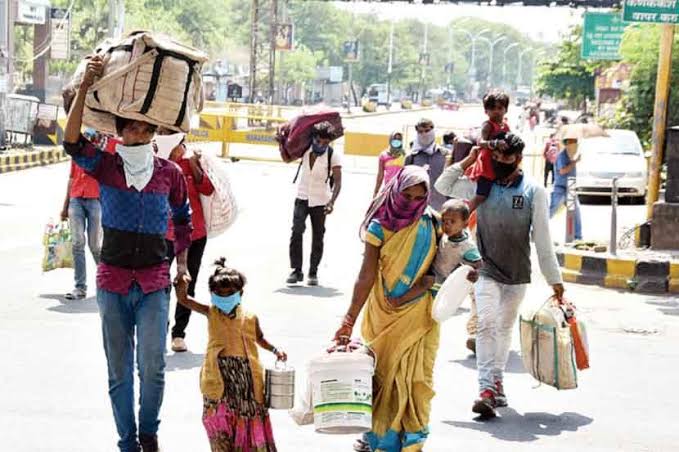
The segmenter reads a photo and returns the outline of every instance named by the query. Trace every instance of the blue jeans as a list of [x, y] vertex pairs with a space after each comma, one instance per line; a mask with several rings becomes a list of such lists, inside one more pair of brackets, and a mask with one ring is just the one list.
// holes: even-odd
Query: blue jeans
[[87, 289], [86, 264], [85, 248], [86, 240], [85, 234], [87, 230], [87, 241], [90, 250], [96, 263], [98, 263], [100, 258], [102, 239], [101, 212], [101, 208], [99, 199], [78, 198], [71, 198], [69, 202], [69, 206], [68, 210], [72, 237], [72, 249], [74, 261], [75, 273], [75, 288], [85, 290]]
[[162, 402], [164, 389], [165, 347], [168, 324], [169, 300], [169, 288], [144, 294], [138, 284], [134, 283], [126, 295], [119, 294], [100, 289], [96, 292], [102, 324], [103, 343], [108, 365], [109, 393], [112, 405], [114, 418], [120, 439], [118, 446], [122, 452], [137, 451], [137, 427], [135, 418], [134, 381], [135, 328], [137, 341], [136, 353], [140, 384], [139, 434], [153, 435], [157, 434], [159, 423], [159, 413]]
[[[553, 217], [561, 206], [566, 204], [567, 192], [565, 187], [555, 186], [551, 194], [550, 213], [550, 218]], [[575, 240], [582, 240], [582, 231], [581, 216], [579, 202], [576, 195], [575, 202], [575, 227], [574, 236]]]

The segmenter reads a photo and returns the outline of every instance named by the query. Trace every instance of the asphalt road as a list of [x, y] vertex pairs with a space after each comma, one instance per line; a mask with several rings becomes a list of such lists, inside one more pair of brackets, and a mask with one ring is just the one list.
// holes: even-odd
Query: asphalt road
[[[576, 302], [588, 326], [593, 368], [580, 374], [580, 389], [561, 392], [537, 384], [523, 369], [515, 337], [506, 384], [511, 408], [501, 410], [502, 417], [490, 422], [479, 422], [469, 410], [476, 395], [475, 362], [464, 348], [466, 313], [444, 323], [434, 379], [438, 396], [434, 398], [427, 451], [499, 451], [674, 452], [679, 442], [676, 419], [679, 403], [673, 392], [679, 367], [679, 303], [675, 298], [630, 294], [593, 287], [567, 285], [567, 293]], [[57, 217], [64, 194], [68, 163], [0, 175], [0, 272], [3, 276], [3, 296], [0, 305], [0, 341], [3, 345], [0, 392], [0, 450], [15, 452], [58, 451], [115, 451], [116, 436], [107, 394], [107, 376], [96, 303], [93, 298], [68, 303], [60, 296], [72, 288], [72, 272], [67, 269], [41, 274], [42, 232], [48, 217]], [[228, 232], [208, 243], [197, 292], [198, 298], [208, 301], [207, 280], [211, 260], [222, 255], [249, 277], [244, 299], [247, 307], [260, 315], [264, 331], [275, 344], [285, 348], [298, 371], [328, 343], [346, 309], [362, 255], [357, 228], [368, 202], [374, 178], [373, 161], [347, 160], [343, 190], [335, 213], [328, 219], [326, 255], [320, 271], [321, 287], [288, 289], [283, 283], [288, 271], [287, 252], [292, 213], [294, 166], [240, 162], [231, 167], [242, 210], [239, 220]], [[191, 351], [182, 355], [169, 352], [160, 436], [164, 452], [209, 450], [200, 419], [202, 403], [197, 381], [206, 343], [206, 321], [194, 315], [186, 339]], [[271, 412], [279, 450], [285, 452], [349, 451], [354, 437], [317, 435], [311, 427], [297, 427], [285, 412]], [[543, 302], [550, 292], [540, 275], [536, 274], [525, 305]], [[585, 229], [604, 223], [606, 206], [587, 206]], [[94, 271], [90, 264], [89, 285], [94, 288]]]

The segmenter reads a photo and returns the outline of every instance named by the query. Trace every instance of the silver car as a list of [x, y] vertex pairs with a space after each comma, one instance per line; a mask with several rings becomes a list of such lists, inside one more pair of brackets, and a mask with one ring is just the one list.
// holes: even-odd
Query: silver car
[[581, 140], [578, 149], [582, 157], [577, 167], [576, 190], [579, 195], [598, 196], [605, 196], [610, 197], [612, 189], [612, 182], [614, 178], [618, 178], [618, 194], [622, 197], [634, 197], [644, 199], [647, 189], [648, 173], [647, 164], [639, 138], [633, 130], [607, 130], [608, 137], [589, 138]]

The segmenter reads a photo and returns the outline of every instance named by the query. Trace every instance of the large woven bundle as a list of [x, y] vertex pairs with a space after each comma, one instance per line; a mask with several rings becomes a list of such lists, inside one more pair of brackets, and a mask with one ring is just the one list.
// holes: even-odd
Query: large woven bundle
[[[96, 50], [104, 59], [104, 73], [88, 91], [83, 123], [102, 132], [116, 134], [113, 115], [143, 121], [177, 131], [188, 132], [190, 128], [190, 116], [203, 108], [202, 66], [209, 58], [205, 53], [177, 42], [165, 36], [140, 31], [116, 43], [105, 42]], [[72, 84], [77, 87], [82, 79], [87, 63], [85, 59], [77, 69]]]
[[[554, 300], [550, 300], [535, 311], [522, 314], [520, 318], [520, 333], [522, 360], [527, 371], [535, 378], [541, 382], [559, 389], [573, 389], [577, 387], [577, 369], [575, 357], [575, 348], [570, 326], [563, 311]], [[585, 349], [588, 349], [585, 324], [578, 320], [578, 328], [581, 334]]]

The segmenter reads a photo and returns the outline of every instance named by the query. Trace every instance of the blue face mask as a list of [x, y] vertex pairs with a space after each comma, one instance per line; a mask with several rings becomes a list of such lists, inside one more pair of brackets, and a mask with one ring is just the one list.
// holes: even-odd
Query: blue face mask
[[213, 305], [226, 314], [230, 314], [241, 302], [241, 292], [237, 292], [233, 294], [228, 296], [220, 296], [214, 293], [211, 293], [211, 301]]
[[312, 143], [312, 152], [318, 156], [322, 155], [328, 150], [328, 146], [323, 146], [319, 145], [315, 140]]
[[394, 139], [393, 141], [392, 139], [390, 144], [393, 149], [400, 149], [402, 146], [402, 141], [397, 139]]

